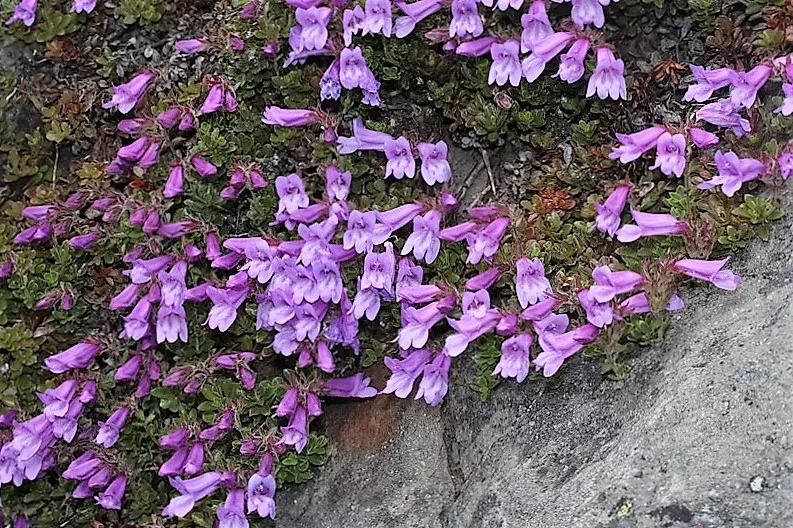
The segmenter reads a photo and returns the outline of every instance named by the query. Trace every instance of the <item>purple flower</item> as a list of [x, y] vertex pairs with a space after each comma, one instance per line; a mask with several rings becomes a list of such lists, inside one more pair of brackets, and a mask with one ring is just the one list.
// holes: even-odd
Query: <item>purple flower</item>
[[206, 323], [211, 329], [216, 329], [222, 332], [226, 332], [236, 319], [237, 315], [237, 309], [241, 306], [248, 294], [248, 287], [219, 289], [211, 286], [207, 288], [207, 294], [213, 305], [208, 315]]
[[477, 37], [481, 35], [483, 31], [483, 26], [482, 19], [478, 13], [476, 0], [452, 0], [451, 8], [452, 18], [449, 27], [449, 33], [450, 37], [468, 38], [469, 37]]
[[396, 266], [394, 253], [392, 243], [385, 243], [385, 252], [379, 252], [369, 251], [366, 256], [364, 262], [364, 270], [360, 282], [360, 290], [366, 290], [372, 288], [393, 294], [394, 290], [395, 266]]
[[465, 290], [474, 291], [482, 289], [488, 289], [501, 277], [502, 271], [499, 267], [493, 267], [469, 279], [465, 284]]
[[306, 9], [299, 8], [295, 10], [295, 16], [300, 28], [303, 48], [310, 50], [319, 50], [325, 47], [328, 37], [328, 33], [327, 26], [333, 11], [326, 7], [310, 7]]
[[38, 6], [37, 0], [20, 0], [20, 2], [13, 7], [13, 13], [11, 17], [5, 21], [5, 25], [9, 25], [16, 21], [22, 21], [24, 25], [28, 27], [32, 26], [35, 21], [36, 13]]
[[140, 299], [128, 316], [124, 316], [124, 330], [123, 335], [127, 338], [138, 341], [148, 334], [150, 330], [150, 319], [152, 312], [152, 302], [148, 295]]
[[161, 514], [166, 517], [176, 517], [181, 518], [188, 514], [193, 508], [196, 502], [213, 493], [225, 481], [229, 479], [229, 475], [215, 471], [205, 473], [191, 479], [184, 480], [178, 477], [169, 477], [169, 483], [181, 494], [172, 499]]
[[351, 48], [344, 48], [341, 52], [339, 60], [339, 81], [342, 86], [347, 89], [353, 89], [357, 87], [365, 88], [370, 85], [374, 78], [371, 71], [368, 67], [364, 58], [360, 47]]
[[545, 0], [534, 0], [531, 4], [527, 13], [523, 14], [520, 20], [522, 28], [521, 39], [521, 52], [526, 53], [532, 50], [536, 43], [553, 34], [554, 32], [549, 20], [546, 10]]
[[730, 198], [741, 188], [743, 183], [757, 179], [761, 175], [765, 173], [767, 169], [762, 162], [753, 158], [740, 158], [733, 152], [723, 153], [719, 151], [715, 154], [714, 158], [719, 174], [710, 180], [701, 183], [696, 186], [700, 189], [710, 189], [720, 185], [723, 193]]
[[788, 116], [793, 114], [793, 84], [788, 83], [784, 83], [782, 86], [783, 91], [785, 96], [782, 105], [778, 108], [774, 110], [774, 113], [780, 113], [784, 116]]
[[371, 398], [378, 394], [377, 390], [369, 386], [371, 381], [370, 378], [365, 377], [363, 373], [359, 373], [349, 377], [328, 379], [324, 382], [323, 389], [329, 396], [333, 397], [352, 398]]
[[483, 258], [488, 261], [495, 255], [499, 248], [501, 238], [503, 237], [509, 224], [509, 218], [505, 217], [501, 217], [491, 222], [477, 232], [468, 234], [466, 238], [468, 245], [468, 257], [466, 263], [471, 264], [478, 264]]
[[280, 176], [276, 178], [275, 183], [276, 191], [279, 197], [279, 202], [278, 213], [284, 213], [291, 214], [304, 207], [308, 206], [309, 199], [305, 192], [304, 183], [298, 174], [293, 173], [287, 176]]
[[108, 102], [102, 105], [103, 108], [108, 109], [116, 107], [121, 114], [125, 114], [132, 110], [142, 99], [146, 91], [156, 76], [152, 71], [143, 71], [137, 75], [127, 83], [114, 87], [114, 93], [112, 99]]
[[113, 412], [106, 422], [98, 421], [99, 431], [96, 437], [95, 442], [107, 448], [109, 448], [117, 442], [120, 432], [126, 421], [130, 411], [129, 407], [123, 405]]
[[560, 58], [560, 66], [556, 76], [565, 81], [571, 84], [578, 81], [583, 75], [585, 70], [584, 65], [584, 61], [588, 52], [590, 43], [589, 38], [579, 38], [574, 41], [567, 53], [563, 54]]
[[705, 105], [696, 113], [696, 118], [717, 126], [730, 127], [738, 138], [751, 133], [751, 126], [749, 121], [741, 116], [739, 112], [740, 109], [732, 103], [730, 99], [723, 99], [716, 102]]
[[395, 139], [388, 139], [384, 145], [384, 152], [387, 158], [386, 171], [385, 177], [393, 175], [397, 179], [401, 179], [406, 176], [409, 178], [413, 178], [415, 174], [415, 161], [410, 144], [407, 139], [403, 137]]
[[687, 224], [683, 221], [669, 214], [662, 214], [641, 212], [631, 209], [631, 212], [635, 225], [629, 224], [623, 226], [617, 230], [616, 234], [619, 241], [625, 243], [633, 242], [641, 237], [654, 236], [677, 235], [683, 234], [687, 229]]
[[406, 15], [398, 18], [395, 22], [395, 35], [399, 38], [403, 38], [412, 32], [416, 25], [424, 19], [439, 11], [444, 5], [442, 1], [438, 0], [420, 0], [409, 4], [399, 1], [395, 2], [396, 6]]
[[524, 257], [516, 261], [516, 272], [515, 279], [517, 295], [522, 308], [526, 308], [550, 296], [552, 292], [550, 283], [545, 276], [545, 271], [543, 263], [537, 258], [530, 260]]
[[[641, 292], [630, 297], [621, 302], [618, 306], [618, 310], [622, 315], [650, 313], [653, 311], [646, 292]], [[684, 308], [683, 300], [678, 295], [673, 295], [670, 299], [666, 307], [666, 311], [675, 311]]]
[[534, 360], [535, 366], [538, 370], [542, 368], [544, 377], [553, 376], [561, 366], [565, 359], [573, 355], [595, 339], [599, 329], [590, 323], [568, 332], [560, 334], [545, 332], [539, 336], [539, 341], [543, 351]]
[[483, 56], [489, 53], [493, 44], [497, 43], [498, 39], [494, 37], [484, 37], [477, 39], [471, 40], [458, 44], [454, 50], [456, 54], [471, 57], [478, 57]]
[[338, 167], [332, 165], [327, 167], [325, 172], [326, 178], [326, 192], [329, 199], [345, 201], [349, 194], [349, 188], [353, 177], [349, 171], [342, 172]]
[[174, 165], [171, 169], [163, 191], [163, 197], [168, 198], [172, 198], [182, 194], [184, 187], [184, 170], [181, 164], [177, 165]]
[[718, 288], [731, 291], [736, 289], [740, 282], [740, 277], [729, 270], [722, 269], [728, 260], [726, 259], [715, 261], [688, 259], [685, 259], [675, 262], [674, 267], [675, 270], [687, 276], [710, 282]]
[[501, 347], [501, 357], [492, 374], [494, 376], [500, 374], [502, 378], [515, 378], [519, 383], [524, 381], [528, 375], [530, 364], [530, 349], [533, 342], [533, 337], [529, 334], [518, 334], [504, 341]]
[[269, 106], [265, 108], [262, 121], [268, 125], [277, 125], [287, 127], [292, 127], [303, 126], [319, 122], [320, 118], [319, 114], [314, 110], [300, 109], [286, 109], [275, 106]]
[[640, 274], [629, 270], [619, 271], [613, 271], [607, 266], [598, 266], [593, 271], [592, 276], [596, 284], [589, 289], [592, 297], [599, 302], [608, 302], [618, 295], [630, 292], [645, 282], [645, 278]]
[[390, 357], [386, 357], [384, 361], [386, 366], [392, 373], [382, 393], [387, 394], [393, 393], [400, 398], [405, 398], [412, 392], [415, 381], [422, 373], [425, 367], [432, 357], [432, 353], [426, 350], [418, 349], [411, 352], [405, 359], [399, 360]]
[[356, 5], [353, 9], [345, 9], [343, 13], [343, 35], [345, 46], [349, 47], [352, 43], [352, 37], [360, 32], [364, 31], [366, 20], [366, 14], [360, 5]]
[[308, 416], [306, 408], [299, 404], [295, 410], [290, 419], [287, 426], [281, 428], [282, 439], [281, 442], [286, 445], [294, 445], [297, 453], [301, 453], [306, 447], [308, 440], [307, 432], [308, 424]]
[[174, 222], [160, 225], [160, 226], [157, 230], [157, 234], [165, 238], [179, 238], [195, 230], [201, 226], [200, 222], [192, 221], [186, 221]]
[[158, 470], [158, 476], [162, 477], [165, 476], [176, 476], [181, 474], [186, 462], [187, 455], [189, 451], [186, 447], [181, 447], [176, 449], [172, 455], [162, 464]]
[[586, 313], [587, 321], [591, 324], [599, 328], [603, 328], [611, 324], [614, 318], [614, 313], [609, 301], [600, 301], [594, 298], [589, 288], [578, 292], [578, 298], [581, 305], [584, 309]]
[[590, 97], [596, 93], [600, 99], [605, 99], [609, 97], [614, 100], [627, 99], [627, 94], [624, 73], [624, 62], [620, 59], [616, 59], [612, 51], [606, 47], [598, 47], [596, 51], [597, 61], [595, 69], [589, 80], [586, 97]]
[[667, 176], [674, 175], [679, 178], [682, 176], [686, 165], [686, 140], [684, 134], [678, 134], [672, 135], [668, 132], [664, 132], [658, 139], [656, 146], [657, 152], [655, 163], [650, 169], [660, 168], [661, 172]]
[[[341, 95], [341, 86], [339, 76], [340, 71], [339, 60], [335, 58], [331, 64], [320, 79], [320, 99], [325, 100], [329, 99], [334, 100], [338, 100]], [[334, 130], [331, 128], [327, 128], [326, 133]], [[336, 141], [334, 139], [329, 142]]]
[[182, 111], [181, 107], [173, 106], [164, 111], [157, 115], [155, 121], [163, 127], [169, 129], [176, 125], [181, 117]]
[[442, 213], [436, 210], [430, 210], [423, 216], [416, 216], [413, 220], [413, 231], [406, 241], [401, 253], [403, 255], [407, 255], [412, 252], [417, 260], [423, 260], [428, 264], [434, 262], [438, 255], [440, 248], [440, 239], [438, 238]]
[[729, 78], [731, 86], [730, 95], [731, 102], [738, 107], [750, 108], [754, 104], [759, 90], [768, 80], [773, 72], [772, 68], [764, 65], [758, 65], [748, 72], [743, 72], [729, 71]]
[[0, 281], [6, 280], [6, 279], [10, 278], [14, 271], [14, 262], [10, 258], [0, 263]]
[[427, 342], [429, 338], [429, 333], [432, 327], [443, 319], [448, 311], [443, 301], [437, 301], [418, 309], [408, 305], [403, 306], [402, 315], [402, 325], [395, 340], [399, 342], [400, 349], [405, 350], [422, 348]]
[[70, 238], [67, 242], [69, 246], [75, 249], [80, 250], [85, 250], [89, 249], [95, 245], [100, 239], [102, 235], [100, 233], [94, 232], [75, 236]]
[[443, 140], [436, 143], [418, 143], [417, 148], [421, 162], [421, 174], [425, 182], [429, 185], [448, 182], [451, 178], [451, 168], [447, 159], [448, 153], [448, 146]]
[[208, 114], [216, 112], [222, 108], [223, 108], [223, 97], [224, 93], [223, 84], [217, 83], [211, 86], [205, 99], [200, 109], [201, 114]]
[[713, 70], [706, 70], [701, 66], [691, 64], [690, 67], [697, 83], [688, 87], [686, 94], [683, 97], [683, 101], [690, 101], [703, 102], [710, 98], [713, 92], [730, 84], [731, 82], [731, 75], [735, 72], [730, 68], [721, 68]]
[[520, 44], [512, 38], [503, 43], [495, 43], [491, 46], [490, 51], [493, 62], [490, 69], [488, 79], [488, 84], [496, 84], [501, 87], [508, 82], [513, 86], [518, 86], [523, 75], [519, 58]]
[[178, 51], [188, 54], [193, 54], [202, 52], [208, 48], [208, 42], [203, 39], [185, 39], [183, 40], [179, 40], [174, 43], [174, 48]]
[[114, 377], [114, 381], [133, 381], [136, 377], [142, 362], [142, 358], [140, 354], [133, 354], [129, 359], [116, 370]]
[[780, 174], [783, 180], [787, 180], [793, 173], [793, 154], [787, 153], [781, 155], [777, 158], [777, 162], [779, 166], [780, 170]]
[[179, 340], [185, 343], [188, 343], [188, 330], [185, 308], [181, 304], [175, 306], [161, 305], [157, 311], [156, 332], [156, 339], [158, 344], [163, 342], [174, 343]]
[[366, 128], [360, 118], [355, 118], [352, 123], [353, 133], [353, 137], [338, 137], [339, 154], [349, 154], [361, 150], [373, 150], [384, 151], [386, 142], [395, 139], [388, 134]]
[[66, 350], [45, 359], [45, 368], [51, 372], [59, 374], [71, 369], [81, 369], [87, 367], [101, 350], [100, 344], [84, 341], [74, 345]]
[[68, 411], [70, 403], [77, 389], [77, 380], [70, 379], [65, 381], [55, 388], [46, 390], [42, 393], [37, 394], [38, 398], [45, 406], [42, 413], [51, 421], [56, 418], [65, 416]]
[[719, 143], [718, 136], [715, 135], [700, 128], [693, 127], [688, 129], [689, 137], [696, 146], [702, 149], [708, 148]]
[[200, 442], [196, 442], [191, 447], [186, 457], [182, 470], [186, 475], [194, 475], [202, 471], [204, 463], [204, 445]]
[[594, 204], [597, 215], [595, 221], [595, 228], [602, 233], [607, 234], [612, 238], [620, 226], [621, 220], [621, 215], [626, 203], [630, 190], [630, 185], [626, 184], [619, 186], [612, 191], [602, 205], [599, 202]]
[[488, 7], [492, 7], [501, 11], [505, 11], [511, 8], [517, 10], [522, 6], [524, 0], [482, 0], [482, 4]]
[[208, 161], [198, 156], [192, 156], [190, 159], [191, 164], [195, 170], [201, 177], [206, 178], [217, 174], [217, 167]]
[[95, 499], [102, 508], [109, 510], [117, 510], [121, 509], [121, 502], [126, 489], [127, 479], [126, 475], [121, 474], [117, 476], [105, 490], [104, 492], [98, 494]]
[[423, 397], [427, 404], [432, 406], [436, 406], [441, 403], [448, 390], [448, 378], [451, 365], [451, 357], [442, 353], [435, 356], [433, 361], [424, 366], [422, 379], [419, 385], [415, 398], [417, 400]]
[[392, 30], [392, 10], [390, 0], [366, 0], [365, 5], [365, 18], [363, 28], [363, 35], [381, 33], [386, 37], [390, 37]]
[[249, 478], [247, 489], [247, 509], [248, 513], [256, 512], [262, 518], [268, 517], [272, 519], [276, 518], [276, 505], [274, 500], [274, 496], [276, 492], [276, 481], [272, 474], [263, 474], [256, 472]]
[[616, 134], [616, 138], [621, 143], [619, 147], [613, 149], [609, 156], [610, 159], [619, 159], [621, 163], [628, 163], [637, 159], [644, 153], [656, 147], [657, 142], [662, 135], [667, 133], [665, 128], [655, 124], [654, 126], [632, 134]]
[[523, 60], [521, 67], [523, 76], [525, 76], [529, 83], [534, 82], [544, 71], [547, 63], [555, 57], [576, 38], [576, 34], [569, 32], [557, 32], [549, 35], [534, 43], [530, 55]]

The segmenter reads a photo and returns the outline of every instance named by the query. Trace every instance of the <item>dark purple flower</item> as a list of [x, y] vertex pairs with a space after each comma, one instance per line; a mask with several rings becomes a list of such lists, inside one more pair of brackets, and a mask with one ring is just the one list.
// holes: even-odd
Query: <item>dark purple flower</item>
[[95, 498], [98, 504], [105, 509], [119, 510], [121, 507], [121, 501], [126, 489], [127, 479], [126, 475], [123, 474], [116, 477], [103, 493], [98, 494]]

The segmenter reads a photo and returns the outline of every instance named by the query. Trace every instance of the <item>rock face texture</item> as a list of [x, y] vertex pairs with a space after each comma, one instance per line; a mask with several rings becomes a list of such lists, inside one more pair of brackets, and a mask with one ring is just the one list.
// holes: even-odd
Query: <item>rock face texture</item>
[[634, 362], [632, 371], [622, 382], [603, 381], [594, 363], [578, 358], [565, 368], [559, 387], [536, 383], [502, 383], [484, 404], [462, 383], [466, 361], [457, 361], [456, 382], [442, 407], [433, 410], [421, 402], [381, 401], [335, 407], [328, 422], [341, 421], [340, 431], [329, 431], [332, 456], [313, 483], [280, 495], [278, 528], [503, 528], [535, 526], [544, 528], [645, 527], [792, 527], [793, 519], [793, 235], [790, 217], [776, 224], [771, 243], [756, 243], [730, 264], [744, 279], [737, 293], [701, 287], [686, 293], [687, 308], [675, 315], [664, 345], [643, 351]]

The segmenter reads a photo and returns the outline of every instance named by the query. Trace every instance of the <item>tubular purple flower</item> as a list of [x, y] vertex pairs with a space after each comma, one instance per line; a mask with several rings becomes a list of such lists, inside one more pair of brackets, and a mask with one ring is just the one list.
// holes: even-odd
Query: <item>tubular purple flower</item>
[[491, 48], [494, 44], [498, 43], [498, 39], [494, 37], [484, 37], [478, 39], [466, 41], [458, 44], [454, 51], [458, 55], [473, 57], [481, 57], [491, 52]]
[[179, 121], [181, 117], [182, 111], [180, 107], [174, 106], [164, 111], [157, 115], [155, 121], [163, 127], [169, 129], [176, 125]]
[[221, 332], [225, 332], [237, 318], [237, 310], [245, 300], [248, 293], [248, 288], [235, 288], [219, 289], [212, 286], [208, 286], [207, 291], [208, 298], [213, 302], [213, 306], [210, 310], [206, 323], [211, 329], [216, 329]]
[[690, 259], [685, 259], [675, 262], [674, 269], [679, 272], [690, 277], [710, 282], [715, 286], [721, 289], [732, 291], [736, 289], [740, 283], [741, 278], [730, 270], [722, 269], [729, 259], [714, 261]]
[[373, 150], [384, 151], [386, 141], [395, 139], [388, 134], [366, 128], [360, 118], [355, 118], [352, 123], [353, 133], [353, 137], [338, 137], [339, 154], [349, 154], [361, 150]]
[[217, 173], [217, 167], [211, 163], [204, 159], [198, 156], [193, 156], [190, 158], [190, 162], [195, 171], [202, 177], [205, 178], [213, 176]]
[[[37, 0], [20, 0], [13, 8], [12, 16], [5, 21], [5, 25], [9, 25], [17, 21], [21, 21], [26, 27], [32, 26], [35, 21], [38, 4]], [[21, 518], [25, 517], [19, 516]]]
[[100, 344], [83, 341], [57, 354], [50, 356], [45, 359], [45, 368], [51, 372], [56, 374], [60, 374], [71, 369], [81, 369], [87, 367], [101, 350]]
[[426, 18], [440, 10], [444, 4], [439, 0], [421, 0], [409, 4], [399, 1], [395, 2], [396, 6], [406, 15], [398, 18], [395, 22], [395, 34], [397, 38], [403, 38], [412, 32], [416, 25]]
[[553, 34], [554, 32], [548, 17], [546, 10], [545, 0], [534, 0], [531, 4], [527, 13], [523, 14], [520, 20], [522, 28], [521, 39], [521, 53], [527, 53], [531, 51], [536, 43]]
[[345, 9], [343, 13], [343, 35], [345, 47], [349, 47], [352, 43], [352, 37], [365, 29], [366, 13], [361, 6], [357, 5], [352, 9]]
[[117, 476], [106, 489], [105, 491], [97, 495], [95, 499], [102, 508], [109, 510], [117, 510], [121, 509], [121, 502], [126, 489], [127, 479], [126, 475], [121, 474]]
[[393, 24], [392, 19], [392, 8], [389, 0], [366, 0], [365, 5], [365, 18], [363, 28], [363, 35], [381, 33], [387, 37], [391, 36]]
[[218, 528], [248, 528], [249, 524], [246, 517], [244, 509], [245, 499], [245, 492], [241, 489], [233, 489], [228, 492], [224, 505], [217, 508]]
[[545, 276], [545, 271], [543, 263], [537, 258], [530, 260], [524, 257], [516, 261], [516, 273], [515, 277], [516, 291], [521, 307], [526, 308], [552, 295], [552, 291], [550, 283]]
[[219, 83], [212, 85], [199, 111], [202, 114], [208, 114], [213, 113], [223, 108], [223, 98], [224, 92], [223, 85]]
[[360, 47], [351, 48], [344, 48], [341, 52], [339, 59], [339, 81], [342, 86], [347, 89], [353, 89], [357, 87], [366, 88], [371, 82], [373, 75], [367, 64]]
[[415, 159], [410, 144], [407, 139], [403, 137], [395, 139], [388, 139], [384, 145], [384, 152], [387, 158], [385, 178], [392, 175], [397, 179], [401, 179], [406, 176], [409, 178], [413, 178], [415, 174]]
[[679, 178], [684, 174], [686, 163], [686, 140], [684, 134], [678, 134], [672, 135], [668, 132], [664, 132], [658, 139], [656, 146], [657, 150], [657, 154], [655, 162], [650, 168], [650, 170], [660, 168], [661, 172], [668, 176], [674, 175]]
[[187, 515], [193, 508], [196, 502], [216, 491], [227, 477], [224, 473], [214, 471], [205, 473], [191, 479], [184, 480], [178, 477], [169, 477], [169, 482], [181, 495], [173, 498], [163, 511], [162, 515], [166, 517], [174, 517], [181, 518]]
[[630, 192], [630, 184], [625, 184], [619, 186], [612, 191], [602, 205], [598, 203], [593, 204], [597, 213], [594, 227], [602, 233], [606, 234], [610, 237], [614, 236], [620, 226], [622, 212], [626, 204], [628, 196]]
[[132, 118], [121, 120], [117, 125], [117, 129], [123, 133], [127, 134], [134, 135], [138, 134], [144, 126], [151, 122], [145, 118]]
[[590, 323], [563, 334], [557, 334], [545, 333], [540, 335], [539, 341], [543, 351], [535, 358], [534, 363], [537, 369], [543, 369], [543, 376], [548, 377], [553, 376], [561, 366], [565, 359], [573, 355], [595, 339], [598, 333], [598, 328]]
[[422, 373], [426, 364], [430, 361], [432, 354], [430, 351], [421, 349], [414, 350], [402, 360], [398, 360], [387, 356], [384, 360], [386, 366], [392, 373], [382, 393], [387, 394], [393, 393], [400, 398], [407, 398], [412, 391], [415, 381]]
[[162, 224], [157, 230], [157, 234], [165, 238], [179, 238], [197, 229], [201, 226], [200, 222], [187, 220], [189, 221], [184, 221]]
[[[780, 175], [783, 180], [787, 180], [793, 173], [793, 154], [789, 153], [785, 153], [780, 156], [776, 160], [780, 170]], [[2, 278], [2, 273], [0, 273], [0, 278]]]
[[618, 295], [630, 292], [643, 284], [647, 280], [640, 274], [629, 270], [619, 271], [613, 271], [607, 266], [598, 266], [593, 271], [592, 276], [596, 284], [589, 289], [592, 298], [601, 303], [610, 301]]
[[723, 99], [716, 102], [705, 105], [696, 113], [696, 118], [714, 125], [724, 127], [731, 127], [735, 135], [740, 138], [752, 132], [751, 126], [749, 121], [741, 116], [737, 107], [728, 99]]
[[451, 178], [451, 168], [447, 159], [448, 153], [448, 146], [443, 140], [436, 143], [420, 143], [416, 146], [421, 162], [421, 176], [428, 185], [433, 185], [437, 183], [447, 183]]
[[139, 168], [149, 168], [157, 164], [159, 158], [159, 154], [161, 146], [161, 142], [152, 141], [147, 147], [138, 161]]
[[199, 473], [202, 471], [204, 463], [204, 445], [200, 442], [196, 442], [191, 447], [186, 458], [182, 471], [188, 475], [194, 475]]
[[571, 84], [580, 80], [585, 71], [584, 64], [589, 48], [590, 42], [588, 38], [579, 38], [574, 41], [567, 53], [563, 54], [560, 58], [560, 66], [558, 72], [554, 75]]
[[683, 97], [683, 101], [690, 101], [703, 102], [710, 98], [715, 90], [725, 87], [731, 83], [731, 75], [735, 72], [730, 68], [721, 68], [713, 70], [706, 70], [701, 66], [691, 64], [690, 68], [697, 82], [689, 87]]
[[109, 448], [117, 442], [120, 432], [126, 421], [130, 411], [129, 407], [123, 405], [113, 412], [106, 422], [98, 421], [99, 431], [96, 437], [95, 442], [107, 448]]
[[669, 214], [646, 213], [630, 209], [635, 225], [631, 224], [624, 225], [616, 231], [617, 238], [620, 242], [627, 243], [632, 242], [641, 237], [652, 236], [680, 235], [686, 232], [687, 228], [687, 224], [683, 221]]
[[143, 136], [129, 144], [120, 148], [117, 153], [118, 157], [128, 161], [138, 161], [143, 156], [151, 141], [147, 136]]
[[328, 38], [328, 34], [327, 25], [332, 14], [332, 9], [325, 7], [317, 7], [313, 6], [306, 9], [300, 8], [296, 9], [295, 14], [296, 19], [300, 27], [303, 48], [310, 51], [324, 48]]
[[500, 242], [505, 233], [510, 221], [509, 217], [502, 217], [493, 221], [477, 232], [468, 234], [466, 238], [468, 245], [468, 257], [466, 263], [471, 264], [478, 264], [483, 258], [488, 262], [495, 254], [499, 248]]
[[11, 277], [14, 271], [14, 263], [11, 259], [7, 259], [0, 264], [0, 281], [4, 281]]
[[269, 473], [264, 474], [257, 472], [250, 477], [247, 488], [247, 510], [249, 514], [255, 512], [262, 518], [268, 518], [275, 519], [276, 515], [276, 505], [274, 500], [274, 496], [276, 491], [276, 484], [275, 477]]
[[50, 205], [42, 205], [40, 206], [28, 206], [23, 209], [21, 213], [22, 217], [33, 222], [40, 222], [46, 220], [52, 213], [56, 213], [57, 209], [56, 206]]
[[465, 290], [474, 291], [490, 288], [502, 275], [502, 270], [497, 267], [493, 267], [467, 280], [465, 284]]
[[298, 405], [291, 417], [287, 426], [281, 428], [282, 439], [281, 442], [285, 445], [293, 445], [297, 453], [302, 453], [306, 446], [308, 441], [307, 431], [308, 427], [308, 415], [305, 407]]
[[328, 379], [324, 383], [323, 390], [328, 396], [344, 398], [370, 398], [376, 396], [379, 392], [374, 388], [369, 386], [371, 382], [370, 378], [365, 377], [364, 373], [359, 373], [349, 377]]
[[544, 71], [547, 63], [555, 57], [575, 39], [576, 35], [571, 32], [557, 32], [549, 35], [538, 41], [533, 44], [532, 52], [528, 57], [524, 59], [521, 65], [522, 75], [525, 76], [529, 83], [534, 82]]
[[392, 243], [386, 242], [384, 252], [368, 252], [364, 261], [364, 269], [360, 283], [360, 289], [365, 290], [371, 288], [384, 291], [393, 295], [394, 291], [395, 266], [396, 266]]
[[426, 403], [432, 406], [436, 406], [441, 403], [448, 390], [448, 378], [451, 365], [451, 357], [442, 353], [437, 355], [430, 363], [424, 366], [422, 379], [414, 399], [418, 400], [423, 397]]
[[433, 326], [443, 320], [447, 312], [443, 307], [441, 301], [436, 301], [422, 308], [418, 309], [411, 306], [403, 306], [402, 315], [402, 327], [399, 329], [397, 338], [393, 341], [398, 341], [401, 350], [418, 349], [426, 345], [429, 338], [429, 332]]
[[520, 383], [524, 381], [528, 375], [530, 364], [530, 349], [533, 342], [533, 337], [529, 334], [518, 334], [504, 341], [501, 346], [501, 358], [492, 373], [493, 377], [500, 374], [503, 379], [514, 378]]
[[61, 475], [62, 478], [69, 480], [87, 480], [100, 469], [102, 463], [100, 459], [96, 458], [95, 454], [91, 451], [85, 451], [82, 455], [72, 460], [67, 468]]
[[423, 260], [428, 264], [434, 262], [438, 255], [440, 248], [440, 240], [438, 237], [440, 229], [440, 222], [442, 218], [442, 213], [436, 210], [430, 210], [423, 216], [416, 216], [413, 220], [413, 231], [406, 241], [401, 252], [403, 256], [412, 253], [417, 260]]
[[114, 376], [114, 380], [118, 382], [123, 381], [131, 381], [135, 379], [142, 363], [142, 359], [139, 354], [135, 354], [117, 369]]
[[773, 72], [771, 67], [764, 65], [758, 65], [748, 72], [743, 72], [729, 71], [729, 80], [731, 85], [730, 96], [731, 102], [738, 107], [749, 108], [754, 104], [759, 90], [768, 80]]
[[115, 108], [124, 115], [132, 110], [142, 99], [146, 91], [156, 76], [154, 72], [148, 71], [143, 71], [137, 75], [127, 83], [114, 87], [114, 93], [112, 99], [101, 106], [106, 109]]
[[698, 148], [705, 149], [715, 145], [719, 143], [719, 137], [701, 128], [693, 127], [688, 129], [689, 138]]
[[578, 298], [579, 302], [586, 312], [587, 321], [591, 324], [599, 328], [603, 328], [611, 324], [615, 316], [610, 301], [601, 302], [594, 298], [589, 288], [578, 292]]
[[174, 43], [174, 47], [176, 50], [186, 54], [193, 54], [205, 51], [208, 47], [209, 42], [204, 39], [185, 39], [183, 40], [179, 40]]
[[616, 134], [616, 138], [621, 144], [609, 154], [609, 159], [619, 159], [621, 163], [628, 163], [637, 159], [644, 153], [656, 147], [657, 142], [662, 135], [667, 133], [665, 128], [659, 125], [654, 126], [632, 134]]
[[715, 154], [714, 158], [719, 174], [715, 177], [707, 181], [698, 184], [697, 188], [706, 190], [720, 185], [722, 191], [726, 196], [731, 197], [742, 187], [743, 183], [757, 179], [768, 170], [762, 162], [753, 158], [740, 158], [733, 152], [723, 153], [719, 151]]
[[165, 435], [161, 436], [158, 441], [159, 445], [164, 448], [173, 450], [184, 447], [187, 436], [187, 429], [183, 427], [182, 428], [178, 428]]
[[523, 75], [519, 58], [520, 44], [512, 38], [503, 43], [496, 43], [492, 44], [490, 51], [493, 62], [490, 69], [488, 79], [488, 84], [496, 84], [501, 87], [508, 82], [513, 86], [518, 86]]
[[597, 62], [595, 69], [589, 80], [586, 97], [590, 97], [596, 93], [600, 99], [605, 99], [610, 98], [614, 100], [627, 99], [627, 94], [624, 73], [624, 62], [620, 59], [616, 59], [611, 49], [601, 46], [596, 49]]
[[286, 109], [274, 106], [270, 106], [265, 109], [262, 121], [266, 124], [271, 125], [276, 125], [290, 127], [303, 126], [319, 122], [320, 118], [317, 112], [313, 110], [301, 109]]
[[452, 0], [451, 7], [452, 18], [449, 27], [449, 36], [453, 38], [456, 37], [461, 38], [479, 37], [483, 32], [483, 23], [477, 9], [477, 4], [476, 0]]
[[181, 164], [177, 165], [174, 165], [171, 169], [163, 191], [163, 196], [166, 198], [172, 198], [182, 194], [184, 187], [184, 170]]
[[782, 84], [782, 89], [784, 94], [784, 98], [783, 102], [781, 106], [774, 110], [774, 113], [780, 113], [784, 116], [788, 116], [793, 114], [793, 84], [787, 83]]

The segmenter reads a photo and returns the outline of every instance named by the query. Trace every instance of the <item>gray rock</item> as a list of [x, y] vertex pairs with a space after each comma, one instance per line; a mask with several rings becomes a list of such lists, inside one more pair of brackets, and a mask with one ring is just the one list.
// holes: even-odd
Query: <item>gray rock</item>
[[[790, 451], [793, 426], [793, 282], [793, 218], [788, 217], [775, 226], [771, 243], [757, 242], [730, 264], [744, 279], [736, 293], [698, 287], [686, 293], [687, 308], [676, 315], [663, 346], [643, 351], [634, 362], [632, 372], [620, 383], [603, 380], [594, 362], [578, 357], [564, 370], [558, 387], [543, 383], [501, 384], [484, 404], [463, 384], [471, 372], [470, 362], [457, 360], [453, 374], [455, 381], [442, 408], [433, 410], [420, 402], [369, 403], [343, 412], [347, 420], [365, 419], [379, 424], [380, 442], [346, 450], [344, 443], [350, 441], [330, 430], [332, 457], [313, 483], [280, 493], [278, 528], [381, 528], [642, 527], [793, 527], [793, 455]], [[362, 427], [351, 427], [347, 435], [365, 434]]]

